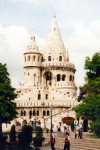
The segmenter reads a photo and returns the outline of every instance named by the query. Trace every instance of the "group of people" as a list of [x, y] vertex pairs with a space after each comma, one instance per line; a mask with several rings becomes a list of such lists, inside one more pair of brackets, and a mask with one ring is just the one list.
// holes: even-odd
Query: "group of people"
[[74, 126], [75, 138], [75, 139], [79, 138], [82, 139], [82, 134], [83, 130], [82, 123], [81, 121], [80, 124], [75, 123]]
[[[70, 150], [70, 132], [69, 125], [68, 127], [65, 123], [64, 125], [64, 131], [66, 134], [64, 141], [64, 150]], [[79, 125], [78, 122], [79, 121], [75, 122], [74, 123], [74, 129], [75, 135], [75, 139], [79, 138], [82, 139], [82, 134], [83, 130], [82, 123], [81, 121]], [[51, 149], [54, 150], [55, 150], [55, 146], [54, 148], [55, 142], [55, 135], [52, 129], [51, 134]]]
[[[70, 150], [70, 133], [69, 126], [66, 125], [65, 130], [64, 130], [66, 134], [64, 141], [64, 150]], [[55, 144], [55, 135], [52, 129], [50, 137], [51, 147], [52, 150], [55, 150], [55, 146], [54, 148]]]

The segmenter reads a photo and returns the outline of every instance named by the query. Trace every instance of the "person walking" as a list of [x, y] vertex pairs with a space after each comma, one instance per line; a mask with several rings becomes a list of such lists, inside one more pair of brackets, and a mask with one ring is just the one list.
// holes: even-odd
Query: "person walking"
[[50, 139], [51, 145], [51, 149], [54, 150], [55, 150], [55, 146], [54, 148], [55, 144], [55, 135], [52, 129], [51, 131]]
[[83, 122], [80, 122], [79, 127], [79, 138], [82, 139], [83, 128], [82, 123]]
[[64, 150], [70, 150], [70, 137], [68, 132], [66, 132], [66, 136], [64, 142]]

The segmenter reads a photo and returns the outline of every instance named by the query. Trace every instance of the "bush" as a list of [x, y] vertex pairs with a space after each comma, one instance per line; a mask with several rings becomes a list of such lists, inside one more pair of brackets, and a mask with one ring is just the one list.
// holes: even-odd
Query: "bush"
[[91, 131], [93, 131], [96, 135], [100, 135], [100, 120], [95, 121], [97, 122], [92, 122], [90, 123], [90, 127]]
[[11, 125], [10, 136], [10, 142], [16, 142], [16, 134], [15, 125], [13, 125], [12, 127]]
[[29, 126], [26, 125], [22, 127], [22, 131], [18, 136], [19, 141], [18, 142], [18, 147], [23, 150], [29, 150], [30, 148], [30, 144], [32, 141], [32, 127], [28, 125]]
[[43, 136], [43, 131], [41, 127], [36, 127], [36, 131], [35, 129], [36, 133], [36, 137], [33, 138], [35, 148], [36, 147], [42, 147], [42, 143], [45, 139]]

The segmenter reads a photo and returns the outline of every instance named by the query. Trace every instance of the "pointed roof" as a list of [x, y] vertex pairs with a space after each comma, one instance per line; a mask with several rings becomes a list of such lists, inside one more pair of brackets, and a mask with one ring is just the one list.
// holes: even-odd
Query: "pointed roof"
[[60, 33], [58, 25], [56, 20], [56, 16], [54, 14], [53, 19], [50, 30], [46, 43], [44, 50], [45, 51], [47, 52], [48, 50], [50, 54], [51, 53], [52, 55], [52, 53], [57, 55], [61, 54], [65, 56], [66, 56], [66, 52], [64, 44]]
[[38, 47], [36, 43], [34, 34], [31, 34], [33, 35], [29, 38], [31, 39], [30, 43], [27, 47], [27, 51], [30, 52], [39, 52]]

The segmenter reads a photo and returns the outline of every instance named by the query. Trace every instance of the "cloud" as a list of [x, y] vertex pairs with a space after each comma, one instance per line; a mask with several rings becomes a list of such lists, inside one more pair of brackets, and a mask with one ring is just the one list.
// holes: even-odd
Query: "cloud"
[[[30, 35], [26, 28], [25, 27], [15, 26], [11, 26], [5, 27], [1, 25], [0, 26], [0, 62], [2, 63], [6, 63], [8, 68], [8, 72], [9, 71], [12, 82], [12, 85], [15, 87], [17, 87], [19, 82], [23, 80], [23, 64], [24, 60], [23, 58], [23, 54], [26, 50], [26, 46], [29, 44], [30, 40]], [[44, 41], [41, 37], [40, 39], [36, 34], [36, 39], [39, 46], [40, 44], [40, 47], [43, 47]]]
[[[86, 27], [83, 23], [71, 24], [73, 25], [69, 24], [72, 26], [73, 26], [73, 34], [69, 34], [71, 35], [69, 37], [68, 35], [64, 37], [66, 39], [64, 39], [66, 47], [68, 47], [69, 51], [69, 53], [70, 61], [74, 63], [76, 67], [77, 70], [76, 75], [76, 82], [78, 86], [79, 86], [79, 85], [84, 83], [85, 72], [84, 69], [85, 57], [87, 56], [92, 57], [94, 53], [97, 53], [95, 52], [100, 51], [100, 21], [95, 21], [91, 23], [87, 26]], [[65, 28], [64, 30], [66, 30]], [[68, 26], [69, 28], [69, 25]], [[67, 29], [67, 26], [66, 27]]]
[[[88, 56], [92, 57], [92, 56], [95, 52], [100, 51], [100, 21], [98, 20], [93, 22], [88, 25], [84, 25], [82, 22], [74, 23], [66, 23], [61, 26], [60, 29], [66, 48], [68, 48], [70, 61], [71, 62], [75, 64], [77, 72], [76, 73], [76, 83], [78, 86], [84, 83], [84, 75], [85, 77], [84, 65], [85, 57]], [[10, 73], [11, 78], [13, 86], [16, 87], [17, 87], [19, 82], [23, 80], [23, 64], [24, 60], [23, 58], [23, 54], [26, 50], [26, 46], [27, 46], [30, 40], [30, 34], [28, 30], [23, 26], [6, 26], [0, 25], [0, 62], [5, 63], [7, 63], [8, 69], [8, 70]], [[43, 47], [45, 42], [44, 38], [39, 36], [40, 35], [36, 35], [36, 40], [39, 47], [41, 50]]]

